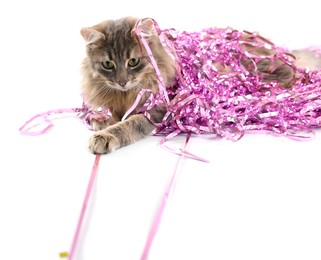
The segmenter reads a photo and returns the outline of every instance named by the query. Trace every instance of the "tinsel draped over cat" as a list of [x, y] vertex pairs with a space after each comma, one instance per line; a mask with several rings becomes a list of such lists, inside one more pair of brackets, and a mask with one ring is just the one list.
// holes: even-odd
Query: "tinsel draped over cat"
[[[148, 117], [150, 108], [166, 103], [167, 112], [161, 124], [157, 124], [157, 128], [154, 133], [160, 135], [166, 135], [190, 132], [198, 134], [212, 134], [235, 141], [239, 139], [247, 132], [256, 132], [269, 133], [296, 138], [309, 138], [314, 134], [312, 129], [321, 127], [321, 70], [302, 69], [295, 65], [295, 57], [286, 49], [278, 46], [257, 34], [244, 31], [238, 31], [231, 28], [224, 29], [210, 28], [195, 32], [180, 32], [173, 29], [161, 30], [153, 20], [155, 28], [167, 53], [176, 61], [177, 71], [176, 84], [166, 89], [163, 87], [161, 74], [158, 78], [159, 86], [159, 93], [155, 95], [151, 94], [149, 98], [143, 106], [136, 109]], [[290, 86], [273, 80], [267, 81], [264, 74], [258, 74], [256, 64], [268, 61], [272, 63], [276, 60], [280, 60], [292, 68], [293, 76], [290, 81]], [[138, 20], [133, 32], [141, 42], [142, 48], [146, 48], [148, 53], [148, 43], [144, 40], [146, 36], [139, 26], [142, 20]], [[272, 54], [266, 55], [251, 51], [251, 47], [269, 49]], [[153, 53], [149, 50], [150, 58], [157, 74], [157, 65], [153, 58]], [[267, 71], [270, 76], [274, 71]], [[245, 64], [244, 60], [251, 61]], [[167, 96], [171, 97], [169, 102]]]

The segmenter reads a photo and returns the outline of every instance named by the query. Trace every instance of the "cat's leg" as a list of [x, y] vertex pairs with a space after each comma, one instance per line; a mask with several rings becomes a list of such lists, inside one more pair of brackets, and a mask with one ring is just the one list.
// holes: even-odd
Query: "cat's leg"
[[259, 61], [255, 64], [253, 59], [247, 58], [242, 58], [241, 62], [245, 69], [254, 75], [256, 74], [260, 76], [263, 81], [268, 82], [274, 81], [279, 82], [281, 87], [291, 87], [294, 79], [295, 75], [293, 68], [280, 59], [275, 57], [276, 51], [272, 48], [264, 48], [265, 44], [273, 46], [268, 40], [261, 37], [257, 37], [250, 33], [242, 35], [241, 40], [244, 42], [240, 44], [245, 51], [257, 57], [262, 57], [266, 56], [271, 58], [264, 58]]
[[306, 68], [312, 71], [312, 70], [316, 70], [321, 68], [321, 53], [316, 49], [317, 50], [309, 49], [302, 49], [300, 50], [294, 50], [292, 53], [296, 56], [295, 65], [301, 68]]
[[95, 132], [89, 141], [89, 150], [95, 154], [99, 153], [100, 154], [109, 153], [117, 149], [122, 147], [133, 143], [151, 134], [151, 132], [157, 127], [151, 122], [159, 123], [161, 122], [166, 112], [166, 106], [159, 106], [154, 108], [149, 111], [150, 115], [151, 121], [142, 114], [138, 114], [130, 116], [129, 118], [125, 120], [109, 126], [105, 129]]
[[286, 64], [282, 61], [281, 60], [277, 58], [273, 60], [269, 59], [263, 59], [260, 61], [254, 66], [253, 61], [249, 60], [243, 60], [241, 61], [244, 67], [252, 74], [256, 74], [256, 73], [261, 77], [262, 81], [269, 82], [274, 81], [279, 82], [282, 87], [291, 87], [295, 74], [293, 68]]
[[123, 121], [116, 124], [110, 126], [105, 129], [95, 132], [89, 141], [89, 149], [92, 153], [96, 154], [100, 154], [109, 153], [119, 148], [133, 143], [143, 138], [151, 133], [155, 128], [155, 127], [144, 115], [140, 114], [138, 115], [134, 115]]
[[117, 121], [112, 117], [108, 118], [110, 119], [104, 120], [100, 118], [93, 118], [90, 120], [90, 124], [93, 130], [96, 131], [102, 130], [106, 128], [111, 125], [115, 124]]

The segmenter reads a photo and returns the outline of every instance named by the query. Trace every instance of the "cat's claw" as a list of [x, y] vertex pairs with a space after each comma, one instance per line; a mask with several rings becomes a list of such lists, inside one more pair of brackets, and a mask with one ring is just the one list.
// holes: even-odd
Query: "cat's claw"
[[94, 154], [103, 154], [110, 153], [121, 146], [117, 138], [113, 135], [104, 131], [99, 131], [92, 135], [92, 136], [89, 140], [89, 150]]

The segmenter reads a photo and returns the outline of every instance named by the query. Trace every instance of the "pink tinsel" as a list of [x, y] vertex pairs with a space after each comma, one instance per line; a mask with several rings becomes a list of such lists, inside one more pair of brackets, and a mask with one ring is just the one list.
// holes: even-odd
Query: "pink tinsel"
[[[158, 127], [155, 133], [159, 135], [167, 135], [171, 133], [180, 133], [191, 132], [199, 134], [210, 133], [235, 141], [241, 138], [245, 132], [258, 132], [271, 133], [296, 138], [310, 138], [313, 134], [312, 128], [321, 127], [321, 70], [310, 71], [296, 67], [294, 63], [294, 57], [288, 54], [288, 50], [276, 46], [259, 35], [246, 32], [240, 32], [230, 28], [224, 29], [211, 28], [198, 32], [189, 33], [171, 30], [158, 31], [165, 48], [176, 53], [176, 62], [180, 72], [177, 77], [177, 84], [167, 89], [167, 94], [174, 97], [167, 105], [168, 111], [162, 123]], [[273, 59], [277, 58], [292, 67], [296, 75], [291, 88], [284, 88], [277, 82], [264, 82], [257, 73], [249, 73], [240, 62], [241, 58], [252, 60], [254, 64], [263, 59]], [[251, 35], [251, 46], [268, 48], [274, 50], [275, 54], [270, 56], [257, 56], [246, 51], [242, 45], [245, 41], [240, 37], [245, 34]], [[166, 103], [163, 94], [150, 98], [148, 102], [149, 108], [142, 109], [147, 117], [152, 104]], [[217, 70], [217, 64], [228, 67], [228, 72]], [[139, 35], [139, 29], [135, 32]]]

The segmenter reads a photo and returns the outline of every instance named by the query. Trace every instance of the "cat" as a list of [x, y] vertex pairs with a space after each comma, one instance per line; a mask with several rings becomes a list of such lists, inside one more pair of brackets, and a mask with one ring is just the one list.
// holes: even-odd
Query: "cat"
[[[94, 153], [110, 153], [116, 149], [132, 143], [150, 134], [155, 127], [144, 115], [132, 113], [126, 120], [120, 121], [124, 114], [133, 104], [141, 88], [148, 88], [155, 94], [158, 90], [158, 84], [154, 69], [149, 60], [148, 54], [144, 52], [131, 32], [137, 21], [136, 18], [128, 17], [117, 20], [108, 20], [89, 28], [82, 28], [81, 33], [87, 44], [87, 56], [84, 60], [82, 66], [83, 77], [82, 90], [86, 100], [94, 110], [100, 107], [110, 109], [112, 116], [107, 122], [101, 122], [94, 120], [91, 121], [92, 126], [96, 131], [89, 141], [89, 150]], [[166, 86], [172, 85], [175, 80], [176, 71], [174, 62], [162, 47], [160, 40], [155, 33], [148, 39], [152, 51], [164, 80]], [[166, 112], [164, 107], [155, 108], [151, 113], [153, 122], [161, 122], [164, 114]], [[143, 30], [150, 31], [154, 30], [152, 20], [146, 19], [142, 25]], [[143, 104], [147, 96], [143, 96], [140, 102]]]
[[[133, 143], [151, 134], [156, 126], [142, 114], [133, 112], [123, 122], [121, 119], [135, 101], [138, 94], [143, 87], [149, 89], [155, 94], [158, 90], [158, 83], [154, 68], [151, 63], [148, 54], [131, 32], [139, 18], [125, 17], [117, 20], [107, 20], [91, 27], [81, 29], [81, 34], [85, 41], [87, 55], [82, 62], [82, 72], [83, 76], [82, 91], [86, 101], [93, 110], [100, 108], [109, 109], [112, 115], [107, 121], [101, 122], [94, 119], [90, 121], [95, 132], [89, 140], [89, 150], [95, 154], [109, 153], [119, 148]], [[148, 42], [164, 81], [166, 87], [174, 85], [177, 72], [175, 62], [164, 49], [158, 36], [152, 19], [143, 19], [141, 23], [143, 32], [148, 36]], [[256, 65], [255, 71], [262, 75], [264, 81], [278, 81], [285, 87], [289, 87], [295, 74], [292, 68], [277, 58], [273, 62], [264, 59]], [[160, 123], [166, 112], [165, 106], [159, 106], [149, 111], [153, 122]], [[244, 45], [246, 51], [257, 54], [268, 55], [273, 51], [265, 48], [256, 48], [250, 45]], [[251, 73], [255, 73], [251, 62], [242, 59], [242, 64]], [[147, 96], [143, 94], [140, 104], [146, 102]], [[221, 70], [227, 70], [228, 68], [221, 66]]]

